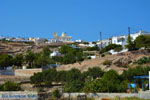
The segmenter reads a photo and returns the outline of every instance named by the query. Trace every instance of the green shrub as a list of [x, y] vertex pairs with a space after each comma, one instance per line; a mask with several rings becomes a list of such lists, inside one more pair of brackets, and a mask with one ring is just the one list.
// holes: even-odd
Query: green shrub
[[136, 61], [136, 63], [141, 65], [142, 64], [150, 63], [150, 57], [144, 57], [140, 58], [140, 59]]
[[103, 63], [103, 65], [109, 65], [109, 67], [112, 63], [112, 61], [110, 60], [105, 60]]
[[21, 88], [19, 84], [9, 81], [5, 82], [4, 84], [0, 85], [0, 91], [17, 91], [21, 90]]
[[100, 53], [104, 53], [110, 51], [110, 50], [121, 51], [122, 50], [122, 46], [120, 45], [114, 44], [110, 44], [104, 48], [103, 47], [100, 51]]
[[105, 54], [101, 54], [101, 57], [105, 57]]
[[58, 98], [57, 99], [61, 97], [61, 95], [60, 91], [57, 89], [53, 91], [52, 94], [54, 98]]
[[97, 46], [93, 46], [95, 47], [87, 47], [86, 50], [89, 51], [99, 51], [99, 47]]

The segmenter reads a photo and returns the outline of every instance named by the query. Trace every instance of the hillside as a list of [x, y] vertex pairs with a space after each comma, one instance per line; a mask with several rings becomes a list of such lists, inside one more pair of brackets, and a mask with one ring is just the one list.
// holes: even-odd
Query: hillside
[[[125, 68], [122, 66], [121, 65], [122, 64], [129, 65], [129, 67], [133, 67], [136, 65], [134, 64], [133, 63], [133, 62], [144, 56], [150, 56], [150, 51], [146, 50], [137, 50], [139, 51], [135, 51], [123, 53], [114, 55], [108, 55], [104, 57], [99, 57], [95, 59], [84, 60], [84, 61], [80, 63], [68, 64], [66, 65], [62, 65], [56, 69], [59, 70], [68, 70], [74, 68], [76, 68], [82, 71], [86, 71], [89, 67], [90, 68], [97, 66], [101, 68], [106, 71], [112, 69], [116, 70], [117, 72], [121, 73], [124, 71], [122, 70], [127, 70], [127, 68]], [[112, 63], [110, 66], [106, 65], [103, 65], [103, 63], [105, 60], [109, 60], [113, 62]], [[119, 63], [120, 65], [119, 65], [115, 63]]]
[[33, 51], [34, 52], [38, 52], [42, 51], [43, 47], [48, 46], [49, 46], [51, 51], [58, 50], [58, 47], [66, 44], [73, 44], [71, 43], [55, 43], [45, 44], [47, 43], [41, 44], [36, 44], [32, 42], [31, 43], [19, 42], [12, 42], [8, 41], [10, 42], [6, 41], [7, 42], [0, 41], [0, 54], [8, 54], [15, 55], [19, 53], [24, 53], [29, 50]]

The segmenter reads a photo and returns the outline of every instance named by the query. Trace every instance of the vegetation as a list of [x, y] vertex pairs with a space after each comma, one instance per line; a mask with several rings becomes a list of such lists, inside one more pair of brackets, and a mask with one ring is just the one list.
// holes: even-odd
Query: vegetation
[[150, 63], [150, 57], [145, 57], [145, 56], [141, 58], [136, 61], [135, 63], [140, 64], [140, 65]]
[[79, 62], [79, 63], [85, 59], [83, 58], [85, 58], [82, 50], [78, 48], [73, 48], [67, 45], [65, 45], [61, 47], [59, 51], [61, 51], [59, 52], [65, 56], [61, 57], [57, 57], [57, 59], [55, 58], [56, 61], [62, 64], [68, 64], [72, 63]]
[[5, 54], [1, 54], [0, 57], [0, 68], [4, 69], [9, 66], [12, 66], [13, 64], [13, 57], [10, 55]]
[[136, 50], [136, 42], [132, 40], [132, 36], [131, 38], [130, 33], [128, 36], [126, 48], [129, 50], [127, 51], [131, 51]]
[[148, 75], [149, 70], [150, 72], [150, 67], [139, 67], [141, 66], [134, 68], [129, 68], [128, 70], [123, 72], [121, 76], [122, 78], [131, 82], [134, 80], [133, 77], [134, 76], [144, 75]]
[[141, 35], [137, 37], [135, 41], [136, 42], [136, 46], [137, 48], [141, 48], [144, 47], [146, 49], [150, 48], [150, 36], [148, 35]]
[[146, 99], [134, 97], [127, 97], [123, 98], [117, 97], [114, 99], [110, 99], [113, 100], [148, 100], [150, 99]]
[[54, 98], [59, 99], [61, 96], [61, 94], [59, 90], [57, 89], [53, 91], [52, 94]]
[[100, 52], [101, 53], [107, 52], [111, 50], [117, 51], [118, 52], [122, 50], [122, 46], [120, 45], [114, 44], [110, 44], [104, 48], [101, 49]]
[[150, 36], [148, 35], [141, 35], [139, 36], [133, 41], [130, 35], [129, 34], [127, 41], [128, 45], [127, 43], [126, 48], [128, 48], [129, 51], [137, 50], [138, 49], [142, 48], [142, 47], [146, 49], [150, 48]]
[[93, 46], [95, 47], [87, 47], [86, 50], [89, 51], [99, 51], [99, 47], [97, 46]]
[[17, 91], [21, 90], [21, 88], [19, 84], [9, 81], [5, 82], [5, 83], [0, 85], [0, 91]]
[[13, 59], [13, 65], [19, 67], [17, 68], [21, 68], [23, 64], [23, 63], [25, 60], [23, 54], [17, 54]]
[[31, 51], [27, 51], [27, 52], [24, 57], [25, 60], [24, 60], [27, 65], [28, 63], [28, 68], [39, 68], [44, 66], [48, 66], [46, 65], [53, 63], [52, 58], [51, 60], [49, 56], [51, 52], [48, 47], [44, 47], [42, 52], [39, 53], [35, 53]]
[[[68, 71], [56, 71], [56, 69], [52, 69], [38, 73], [34, 74], [31, 78], [31, 82], [36, 86], [40, 87], [43, 86], [53, 86], [52, 82], [61, 82], [63, 86], [65, 92], [126, 92], [127, 86], [128, 83], [132, 83], [134, 81], [133, 76], [142, 75], [148, 75], [148, 72], [150, 69], [149, 67], [145, 67], [129, 68], [129, 70], [123, 72], [123, 74], [119, 75], [116, 71], [112, 70], [108, 70], [110, 71], [104, 73], [101, 69], [97, 67], [92, 67], [94, 68], [89, 68], [88, 71], [81, 73], [80, 70], [76, 69], [72, 69]], [[141, 81], [137, 81], [138, 83]]]
[[110, 60], [106, 60], [103, 62], [103, 66], [104, 65], [110, 66], [112, 63], [112, 61]]
[[122, 82], [122, 81], [120, 77], [117, 73], [116, 71], [112, 70], [111, 70], [107, 72], [101, 77], [103, 78], [91, 81], [86, 82], [83, 90], [86, 92], [125, 92], [126, 88], [126, 84]]
[[88, 71], [83, 72], [83, 76], [85, 77], [85, 79], [89, 78], [87, 79], [96, 79], [102, 77], [104, 73], [99, 67], [92, 67], [94, 68], [89, 68]]
[[87, 58], [87, 55], [83, 53], [82, 49], [77, 48], [73, 48], [68, 45], [63, 45], [65, 46], [62, 46], [59, 50], [62, 55], [63, 56], [59, 56], [51, 57], [50, 56], [51, 51], [50, 51], [49, 47], [44, 47], [42, 51], [38, 53], [35, 53], [29, 50], [30, 51], [28, 51], [24, 54], [18, 54], [13, 57], [13, 56], [6, 54], [1, 54], [0, 57], [0, 68], [3, 69], [9, 66], [13, 66], [13, 65], [17, 67], [15, 68], [20, 68], [24, 65], [27, 65], [28, 68], [40, 68], [44, 66], [48, 66], [50, 64], [68, 64], [77, 62], [81, 63], [80, 62]]

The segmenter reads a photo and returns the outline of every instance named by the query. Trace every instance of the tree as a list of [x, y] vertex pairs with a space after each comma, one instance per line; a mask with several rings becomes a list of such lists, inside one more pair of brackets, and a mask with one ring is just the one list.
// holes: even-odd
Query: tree
[[17, 54], [13, 59], [13, 64], [18, 67], [22, 67], [22, 65], [24, 61], [24, 56], [21, 54]]
[[72, 53], [70, 53], [66, 54], [63, 58], [63, 64], [67, 64], [74, 63], [76, 62], [75, 57], [76, 56]]
[[122, 75], [121, 75], [124, 80], [129, 80], [131, 83], [133, 80], [133, 76], [147, 75], [148, 75], [149, 70], [150, 72], [150, 67], [139, 67], [141, 66], [134, 68], [129, 68], [128, 70], [123, 72]]
[[66, 79], [67, 75], [67, 71], [58, 71], [56, 77], [56, 82], [62, 82], [62, 83], [66, 82], [67, 78]]
[[61, 94], [59, 90], [57, 89], [52, 92], [53, 97], [59, 99], [61, 96]]
[[65, 55], [63, 56], [61, 61], [59, 62], [63, 64], [68, 64], [82, 61], [84, 60], [83, 51], [81, 49], [77, 48], [73, 48], [68, 45], [65, 45], [63, 46], [58, 50], [63, 54]]
[[150, 36], [148, 35], [142, 35], [138, 36], [135, 40], [137, 49], [138, 48], [140, 48], [144, 47], [145, 49], [150, 48]]
[[99, 51], [99, 47], [97, 45], [93, 47], [87, 47], [86, 50], [89, 51]]
[[44, 54], [36, 54], [36, 57], [35, 58], [33, 67], [40, 68], [44, 66], [46, 66], [52, 62], [52, 59], [49, 58], [49, 56], [47, 56]]
[[21, 88], [19, 84], [9, 81], [6, 82], [0, 86], [0, 91], [17, 91], [21, 90]]
[[57, 70], [53, 68], [50, 69], [43, 72], [43, 80], [45, 84], [46, 85], [51, 86], [52, 81], [53, 82], [56, 82]]
[[44, 79], [42, 78], [44, 78], [43, 73], [39, 72], [40, 73], [36, 73], [32, 76], [30, 78], [32, 84], [35, 84], [35, 86], [41, 86]]
[[127, 47], [128, 51], [132, 51], [137, 49], [136, 46], [136, 44], [133, 40], [132, 42], [132, 38], [129, 33], [127, 40], [127, 42], [126, 49]]
[[[115, 75], [114, 74], [112, 78], [114, 79], [110, 80], [105, 78], [99, 79], [95, 79], [91, 81], [86, 81], [84, 85], [83, 91], [89, 93], [90, 93], [93, 92], [91, 93], [103, 92], [101, 93], [106, 92], [125, 92], [127, 88], [127, 84], [124, 80], [123, 82], [119, 79], [114, 77], [118, 76], [117, 77], [119, 76], [116, 74]], [[110, 73], [105, 72], [108, 74], [109, 74], [111, 73], [109, 72]], [[109, 79], [111, 76], [109, 75]]]
[[80, 71], [80, 70], [74, 68], [70, 70], [67, 72], [66, 78], [67, 80], [66, 81], [68, 82], [76, 80], [82, 80], [82, 75]]
[[114, 51], [119, 52], [123, 50], [123, 47], [120, 45], [118, 45], [115, 49], [114, 47]]
[[83, 73], [84, 77], [94, 79], [102, 77], [104, 73], [101, 69], [102, 68], [96, 67], [92, 67], [94, 68], [89, 68], [88, 71], [87, 71]]
[[48, 46], [44, 47], [42, 52], [43, 54], [44, 55], [49, 57], [51, 52]]
[[118, 52], [122, 50], [122, 46], [120, 45], [114, 44], [110, 44], [104, 48], [101, 49], [100, 52], [101, 53], [107, 52], [111, 50], [114, 50]]
[[101, 90], [102, 86], [102, 84], [99, 78], [98, 80], [96, 79], [95, 79], [91, 81], [86, 81], [84, 85], [83, 91], [87, 93], [92, 93], [90, 92], [94, 93], [98, 92], [102, 92], [102, 88]]
[[9, 66], [12, 66], [13, 64], [13, 57], [11, 55], [5, 54], [1, 54], [0, 57], [0, 67], [5, 68]]
[[121, 82], [121, 79], [117, 72], [113, 70], [110, 70], [104, 74], [101, 80], [101, 83], [103, 87], [100, 89], [104, 92], [118, 92], [118, 88]]
[[60, 53], [65, 54], [70, 53], [68, 52], [72, 52], [73, 53], [75, 49], [73, 48], [68, 45], [65, 45], [63, 46], [59, 49]]
[[48, 70], [46, 70], [42, 72], [37, 73], [32, 76], [31, 75], [30, 81], [31, 79], [31, 83], [35, 84], [37, 86], [46, 85], [47, 86], [51, 86], [52, 81], [53, 82], [57, 82], [56, 81], [57, 72], [56, 69], [52, 68]]
[[67, 92], [81, 92], [84, 85], [84, 82], [80, 80], [73, 80], [68, 82], [67, 82], [64, 87], [64, 91]]
[[150, 63], [150, 57], [147, 57], [145, 56], [139, 59], [134, 63], [136, 63], [140, 65]]
[[36, 55], [35, 57], [35, 53], [34, 53], [31, 51], [27, 51], [26, 56], [25, 54], [25, 59], [26, 63], [30, 66], [27, 66], [31, 68], [32, 66], [33, 68], [33, 64], [35, 60]]
[[80, 70], [74, 68], [72, 69], [68, 71], [67, 70], [66, 78], [66, 82], [64, 88], [65, 91], [68, 92], [80, 92], [82, 90], [84, 83], [83, 85], [84, 81], [82, 75], [80, 71]]

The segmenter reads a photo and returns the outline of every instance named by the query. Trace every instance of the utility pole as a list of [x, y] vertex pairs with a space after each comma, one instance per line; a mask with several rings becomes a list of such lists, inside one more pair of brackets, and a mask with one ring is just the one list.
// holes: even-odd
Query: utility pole
[[128, 27], [128, 35], [130, 35], [130, 27]]
[[101, 48], [102, 50], [102, 32], [100, 32], [100, 38]]

